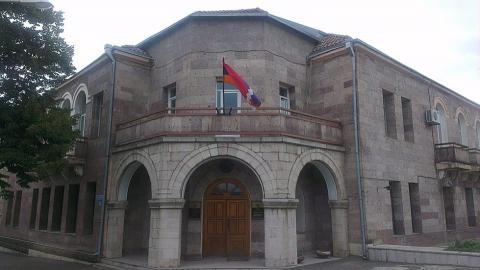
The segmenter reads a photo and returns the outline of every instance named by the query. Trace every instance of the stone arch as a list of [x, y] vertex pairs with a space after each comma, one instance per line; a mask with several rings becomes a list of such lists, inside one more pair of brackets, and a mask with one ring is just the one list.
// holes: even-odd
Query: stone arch
[[152, 198], [158, 189], [157, 177], [155, 165], [151, 159], [148, 154], [140, 151], [136, 151], [129, 154], [125, 157], [119, 162], [117, 167], [113, 178], [115, 182], [113, 190], [115, 193], [117, 201], [126, 201], [127, 197], [128, 189], [131, 179], [133, 175], [140, 166], [143, 165], [147, 171], [150, 179], [151, 186]]
[[448, 142], [448, 126], [447, 122], [448, 114], [446, 104], [444, 100], [438, 97], [436, 97], [434, 103], [434, 109], [438, 111], [439, 117], [439, 125], [436, 126], [436, 129], [437, 143], [444, 143]]
[[465, 123], [468, 127], [467, 114], [464, 108], [460, 106], [456, 109], [455, 115], [455, 119], [458, 119], [459, 116], [462, 115], [465, 121]]
[[274, 183], [274, 174], [268, 165], [258, 154], [243, 146], [236, 144], [212, 144], [200, 148], [194, 151], [185, 157], [176, 168], [171, 177], [168, 187], [173, 197], [178, 198], [184, 198], [187, 182], [193, 172], [201, 165], [213, 159], [224, 158], [232, 158], [242, 163], [251, 169], [257, 177], [260, 183], [264, 197], [269, 198], [273, 197], [275, 188]]
[[68, 92], [67, 92], [63, 94], [61, 100], [62, 98], [61, 104], [60, 102], [60, 107], [63, 108], [63, 105], [67, 100], [70, 104], [70, 108], [72, 111], [73, 105], [73, 100], [72, 95]]
[[296, 159], [290, 172], [288, 183], [288, 197], [295, 198], [296, 185], [301, 171], [307, 163], [311, 163], [323, 174], [327, 187], [329, 200], [335, 201], [336, 200], [341, 200], [345, 199], [345, 191], [343, 173], [330, 155], [324, 152], [324, 150], [314, 149], [304, 153]]
[[446, 119], [447, 118], [449, 118], [448, 108], [447, 103], [444, 98], [438, 96], [434, 98], [434, 107], [432, 108], [436, 109], [438, 104], [439, 105], [442, 106], [442, 107], [444, 111]]
[[474, 126], [475, 136], [475, 144], [478, 149], [480, 149], [480, 117], [478, 116], [476, 117], [475, 118]]
[[464, 145], [468, 146], [469, 144], [468, 131], [468, 123], [465, 111], [461, 106], [459, 107], [458, 107], [455, 114], [455, 118], [458, 126], [459, 132], [459, 142]]
[[75, 104], [76, 101], [78, 96], [81, 92], [84, 92], [86, 99], [86, 103], [89, 103], [90, 99], [87, 86], [83, 83], [79, 84], [81, 85], [78, 85], [74, 93], [73, 98], [73, 103], [71, 104]]

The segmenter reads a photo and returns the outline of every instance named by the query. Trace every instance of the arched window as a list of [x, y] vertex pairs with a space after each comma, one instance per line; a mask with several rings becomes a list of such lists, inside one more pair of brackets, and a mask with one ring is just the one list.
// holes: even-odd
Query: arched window
[[476, 124], [476, 132], [477, 144], [477, 148], [480, 149], [480, 121], [477, 121]]
[[446, 121], [446, 116], [445, 111], [442, 105], [438, 104], [437, 103], [436, 110], [438, 111], [439, 119], [439, 125], [437, 125], [437, 129], [438, 141], [440, 143], [444, 143], [448, 142], [447, 128]]
[[85, 136], [85, 127], [86, 107], [86, 95], [84, 91], [80, 91], [76, 97], [74, 107], [74, 113], [78, 118], [77, 126], [76, 127], [80, 132], [81, 136]]
[[61, 108], [64, 109], [71, 109], [71, 103], [69, 99], [64, 99], [64, 100], [61, 105]]
[[466, 128], [465, 119], [462, 113], [458, 114], [458, 120], [457, 118], [460, 135], [460, 143], [463, 145], [468, 146], [468, 140]]

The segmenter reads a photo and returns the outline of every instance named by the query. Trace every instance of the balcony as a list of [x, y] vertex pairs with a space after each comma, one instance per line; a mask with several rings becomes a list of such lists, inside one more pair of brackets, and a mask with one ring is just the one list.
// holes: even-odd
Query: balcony
[[472, 161], [472, 155], [470, 152], [468, 147], [466, 146], [455, 143], [444, 143], [440, 144], [435, 144], [435, 162], [438, 170], [460, 170], [467, 171], [472, 170], [472, 165], [476, 165]]
[[85, 137], [81, 137], [76, 139], [74, 145], [66, 155], [66, 157], [68, 164], [72, 166], [75, 172], [78, 176], [82, 176], [83, 175], [83, 171], [86, 159], [86, 149], [87, 141]]
[[470, 148], [472, 149], [469, 149], [470, 162], [472, 167], [472, 171], [480, 172], [480, 149], [474, 148]]
[[183, 137], [187, 136], [196, 137], [208, 136], [213, 137], [229, 136], [234, 137], [267, 137], [282, 136], [336, 145], [342, 145], [342, 130], [340, 122], [325, 119], [302, 112], [277, 108], [233, 108], [224, 113], [214, 108], [176, 108], [172, 110], [167, 110], [159, 112], [117, 125], [115, 145], [119, 146], [131, 143], [163, 136]]

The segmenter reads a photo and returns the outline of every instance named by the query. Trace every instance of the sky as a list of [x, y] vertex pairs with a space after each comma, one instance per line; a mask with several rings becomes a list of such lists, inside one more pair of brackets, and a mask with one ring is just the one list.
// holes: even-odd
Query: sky
[[270, 13], [329, 33], [344, 34], [364, 41], [402, 63], [445, 86], [480, 104], [480, 0], [363, 0], [359, 1], [335, 0], [297, 0], [293, 1], [267, 0], [260, 1], [246, 0], [237, 1], [197, 0], [188, 1], [184, 0], [166, 1], [142, 0], [129, 1], [121, 0], [51, 0], [55, 10], [63, 10], [65, 19], [64, 36], [67, 42], [75, 47], [74, 64], [78, 71], [101, 55], [105, 44], [120, 45], [134, 45], [165, 28], [195, 11], [204, 10], [245, 9], [258, 7]]

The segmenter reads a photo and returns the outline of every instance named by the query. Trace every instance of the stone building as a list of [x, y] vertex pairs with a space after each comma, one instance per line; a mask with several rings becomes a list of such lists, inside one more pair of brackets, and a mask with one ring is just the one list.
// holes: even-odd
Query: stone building
[[[270, 14], [260, 9], [195, 12], [135, 46], [106, 46], [106, 52], [58, 88], [61, 105], [80, 117], [77, 127], [83, 134], [67, 157], [71, 165], [69, 172], [37, 184], [26, 190], [15, 188], [15, 196], [0, 207], [0, 245], [25, 251], [50, 253], [84, 259], [135, 257], [152, 267], [179, 267], [184, 261], [219, 256], [230, 259], [263, 258], [265, 266], [278, 267], [297, 264], [297, 255], [319, 250], [332, 252], [333, 256], [365, 255], [365, 244], [387, 243], [406, 245], [433, 245], [459, 239], [480, 237], [480, 106], [357, 39], [323, 32]], [[222, 58], [242, 75], [262, 100], [261, 108], [252, 109], [235, 88], [227, 84], [222, 96]]]

